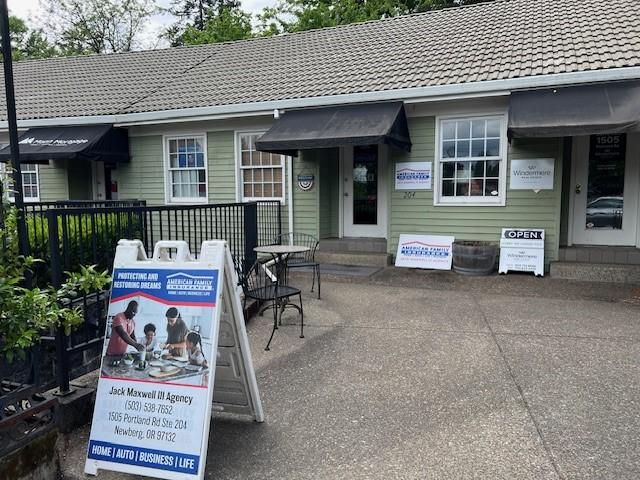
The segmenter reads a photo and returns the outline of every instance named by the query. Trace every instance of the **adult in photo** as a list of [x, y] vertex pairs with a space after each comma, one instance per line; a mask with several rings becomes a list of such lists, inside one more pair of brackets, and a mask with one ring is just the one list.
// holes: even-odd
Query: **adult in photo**
[[129, 345], [140, 351], [144, 351], [144, 346], [140, 343], [136, 341], [135, 332], [135, 323], [134, 318], [138, 311], [138, 302], [134, 301], [130, 301], [124, 311], [117, 314], [113, 317], [112, 324], [112, 333], [107, 348], [107, 356], [122, 357], [126, 352]]
[[175, 307], [171, 307], [166, 311], [167, 325], [167, 341], [164, 347], [165, 349], [169, 350], [170, 355], [177, 357], [184, 357], [187, 355], [186, 346], [186, 338], [189, 331], [188, 327]]

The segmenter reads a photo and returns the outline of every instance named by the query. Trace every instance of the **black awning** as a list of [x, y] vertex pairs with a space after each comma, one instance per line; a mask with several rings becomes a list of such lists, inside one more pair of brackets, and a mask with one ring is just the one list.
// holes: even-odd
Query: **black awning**
[[283, 114], [274, 124], [256, 143], [256, 150], [296, 156], [298, 150], [356, 145], [388, 144], [407, 151], [411, 151], [411, 144], [403, 102], [350, 105], [289, 111]]
[[[114, 128], [110, 125], [87, 125], [89, 126], [46, 127], [29, 129], [19, 137], [20, 163], [35, 163], [66, 159], [71, 160], [92, 160], [112, 163], [125, 162], [129, 160], [128, 134], [125, 129]], [[8, 145], [0, 150], [0, 161], [5, 162], [11, 159], [10, 146]]]
[[509, 118], [509, 135], [517, 137], [553, 137], [596, 134], [601, 133], [619, 133], [640, 130], [640, 81], [628, 81], [603, 84], [596, 84], [514, 92], [511, 94]]

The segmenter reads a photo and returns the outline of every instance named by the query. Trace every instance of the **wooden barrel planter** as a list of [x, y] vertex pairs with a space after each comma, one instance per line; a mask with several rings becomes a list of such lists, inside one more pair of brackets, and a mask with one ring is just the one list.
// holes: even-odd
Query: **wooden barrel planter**
[[494, 271], [497, 253], [497, 245], [488, 242], [474, 241], [455, 241], [452, 246], [452, 258], [453, 270], [459, 274], [476, 276], [489, 275]]

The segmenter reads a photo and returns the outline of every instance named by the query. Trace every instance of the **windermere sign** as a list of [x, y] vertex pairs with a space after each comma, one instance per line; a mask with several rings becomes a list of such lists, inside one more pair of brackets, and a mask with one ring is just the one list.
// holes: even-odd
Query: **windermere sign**
[[552, 190], [554, 186], [554, 158], [544, 159], [511, 160], [510, 181], [510, 188], [513, 190], [519, 189], [544, 190]]

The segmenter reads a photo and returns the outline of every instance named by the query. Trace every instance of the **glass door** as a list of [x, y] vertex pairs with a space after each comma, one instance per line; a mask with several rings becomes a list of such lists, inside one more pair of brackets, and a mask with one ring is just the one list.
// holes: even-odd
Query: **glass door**
[[573, 239], [573, 244], [600, 245], [636, 245], [638, 205], [638, 174], [639, 152], [637, 135], [615, 134], [604, 134], [587, 137], [575, 137], [573, 163], [575, 171]]
[[345, 149], [344, 162], [344, 236], [353, 237], [386, 237], [386, 227], [384, 203], [382, 183], [383, 183], [381, 155], [381, 148], [377, 145], [357, 146]]

